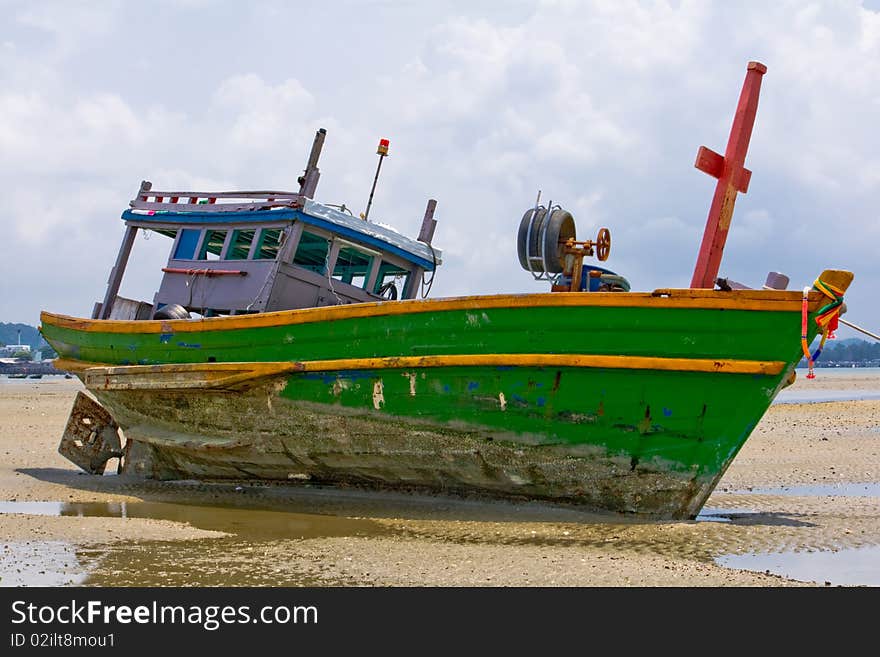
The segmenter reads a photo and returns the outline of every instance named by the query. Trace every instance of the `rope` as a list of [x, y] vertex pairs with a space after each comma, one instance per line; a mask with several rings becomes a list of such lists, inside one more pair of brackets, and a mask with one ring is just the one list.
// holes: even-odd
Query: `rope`
[[801, 344], [803, 353], [808, 362], [808, 366], [809, 370], [806, 378], [811, 379], [816, 378], [813, 369], [814, 362], [810, 353], [809, 346], [807, 340], [808, 297], [810, 289], [808, 286], [803, 289], [802, 304], [801, 331]]
[[426, 282], [425, 277], [427, 276], [425, 271], [422, 272], [421, 283], [421, 294], [422, 298], [427, 298], [428, 293], [429, 294], [435, 278], [437, 265], [436, 256], [433, 246], [429, 243], [427, 243], [432, 255], [432, 273], [430, 281]]
[[880, 341], [880, 335], [875, 334], [842, 318], [839, 318], [839, 322], [875, 339], [876, 340]]

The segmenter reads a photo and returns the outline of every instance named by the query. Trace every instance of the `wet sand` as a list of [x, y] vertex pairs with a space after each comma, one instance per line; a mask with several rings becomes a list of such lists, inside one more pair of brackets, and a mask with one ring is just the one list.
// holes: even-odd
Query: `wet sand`
[[[142, 482], [119, 476], [87, 476], [56, 452], [79, 381], [44, 377], [41, 381], [0, 381], [0, 585], [218, 586], [812, 586], [839, 583], [833, 574], [805, 582], [770, 573], [724, 567], [716, 559], [754, 553], [853, 553], [880, 547], [880, 507], [875, 496], [853, 496], [843, 484], [880, 483], [880, 400], [773, 405], [739, 454], [696, 522], [639, 522], [546, 505], [442, 499], [424, 496], [303, 487], [213, 485], [197, 482]], [[825, 377], [820, 369], [814, 382], [800, 377], [791, 389], [880, 390], [880, 377], [860, 372]]]

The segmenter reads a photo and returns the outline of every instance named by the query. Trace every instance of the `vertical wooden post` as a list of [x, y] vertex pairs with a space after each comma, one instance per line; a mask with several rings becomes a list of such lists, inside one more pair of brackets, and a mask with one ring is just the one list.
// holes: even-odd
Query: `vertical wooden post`
[[766, 66], [758, 62], [748, 62], [746, 75], [724, 157], [705, 147], [700, 147], [694, 167], [719, 179], [709, 212], [703, 238], [691, 283], [691, 288], [713, 288], [716, 281], [738, 191], [746, 194], [752, 172], [743, 167], [755, 119], [762, 77], [766, 72]]
[[101, 309], [101, 314], [100, 319], [109, 319], [113, 304], [118, 293], [127, 263], [135, 238], [137, 231], [137, 226], [127, 225], [126, 230], [117, 257], [115, 264], [111, 271], [108, 281], [108, 285]]
[[417, 239], [427, 244], [431, 244], [436, 227], [437, 221], [433, 218], [437, 203], [436, 199], [429, 199], [426, 208], [425, 213], [418, 238]]
[[300, 186], [300, 194], [308, 198], [313, 198], [316, 190], [320, 174], [317, 164], [323, 145], [326, 134], [325, 128], [320, 128], [316, 133], [308, 162], [303, 176], [299, 177]]

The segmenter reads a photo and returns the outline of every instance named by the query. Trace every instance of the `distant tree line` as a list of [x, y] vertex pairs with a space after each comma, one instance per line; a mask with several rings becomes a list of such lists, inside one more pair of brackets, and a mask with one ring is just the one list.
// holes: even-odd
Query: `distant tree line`
[[[817, 364], [822, 365], [836, 364], [870, 366], [880, 366], [880, 342], [870, 342], [859, 339], [853, 338], [839, 341], [827, 341]], [[817, 348], [819, 342], [814, 342], [813, 351]], [[802, 360], [803, 365], [807, 364]]]

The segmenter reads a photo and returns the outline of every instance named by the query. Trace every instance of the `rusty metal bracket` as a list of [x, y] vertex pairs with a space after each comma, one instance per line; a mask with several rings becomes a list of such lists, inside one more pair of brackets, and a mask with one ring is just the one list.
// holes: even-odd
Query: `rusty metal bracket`
[[102, 475], [110, 458], [123, 456], [117, 424], [106, 409], [98, 403], [80, 391], [77, 395], [58, 449], [59, 453], [88, 473]]

